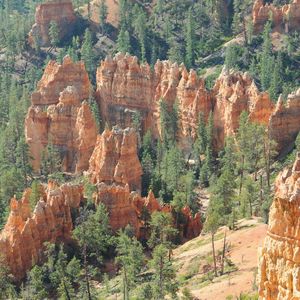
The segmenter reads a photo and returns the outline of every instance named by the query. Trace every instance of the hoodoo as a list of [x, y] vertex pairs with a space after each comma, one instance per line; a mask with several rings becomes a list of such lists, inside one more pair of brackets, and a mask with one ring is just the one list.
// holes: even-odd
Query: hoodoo
[[43, 76], [38, 85], [38, 90], [32, 94], [32, 104], [28, 111], [25, 123], [25, 131], [26, 139], [29, 145], [33, 168], [37, 173], [40, 169], [42, 156], [46, 146], [50, 143], [57, 148], [60, 154], [62, 163], [62, 170], [69, 172], [81, 172], [88, 169], [89, 160], [95, 146], [97, 133], [97, 127], [93, 115], [89, 106], [84, 100], [89, 98], [90, 83], [83, 63], [73, 63], [71, 59], [67, 55], [61, 65], [51, 60], [46, 68]]
[[275, 195], [273, 203], [270, 209], [269, 220], [269, 225], [263, 248], [259, 251], [259, 271], [258, 275], [259, 291], [262, 300], [298, 299], [300, 296], [299, 274], [300, 276], [300, 249], [299, 247], [300, 235], [300, 153], [299, 152], [296, 160], [292, 168], [285, 170], [278, 175], [275, 184]]
[[32, 28], [29, 34], [29, 42], [33, 47], [36, 42], [42, 47], [46, 47], [51, 45], [51, 38], [49, 32], [51, 22], [55, 22], [60, 40], [67, 36], [71, 36], [72, 28], [76, 22], [76, 18], [75, 14], [71, 0], [49, 0], [44, 3], [38, 5], [36, 9], [35, 18], [35, 23]]

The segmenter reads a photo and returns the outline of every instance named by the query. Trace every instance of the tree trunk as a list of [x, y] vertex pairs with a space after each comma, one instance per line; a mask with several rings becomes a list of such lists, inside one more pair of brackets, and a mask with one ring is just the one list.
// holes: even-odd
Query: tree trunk
[[214, 269], [215, 277], [219, 276], [218, 275], [217, 272], [216, 257], [215, 250], [214, 237], [215, 233], [212, 233], [211, 236], [212, 247], [213, 255]]
[[160, 299], [163, 299], [163, 259], [164, 258], [160, 257], [160, 270], [159, 279], [160, 277], [159, 286], [159, 291]]
[[244, 168], [244, 163], [245, 159], [243, 155], [242, 160], [242, 165], [240, 177], [240, 182], [239, 191], [239, 195], [241, 195], [242, 188], [243, 184]]
[[65, 282], [65, 278], [63, 276], [63, 285], [66, 295], [67, 300], [71, 300], [67, 287]]
[[128, 281], [127, 277], [126, 268], [123, 267], [124, 277], [124, 300], [129, 300], [129, 296], [128, 285]]
[[260, 176], [260, 202], [261, 206], [263, 202], [263, 179], [261, 174]]
[[224, 272], [224, 263], [225, 259], [226, 245], [226, 228], [225, 230], [223, 242], [223, 245], [222, 258], [221, 274], [225, 273]]
[[92, 299], [90, 290], [89, 277], [88, 273], [87, 258], [87, 254], [86, 245], [85, 243], [83, 248], [84, 264], [85, 276], [87, 292], [88, 296], [88, 300], [91, 300]]

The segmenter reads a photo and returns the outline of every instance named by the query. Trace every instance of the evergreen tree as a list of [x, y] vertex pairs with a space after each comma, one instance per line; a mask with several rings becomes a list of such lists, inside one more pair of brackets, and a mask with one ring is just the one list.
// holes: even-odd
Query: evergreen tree
[[23, 176], [24, 180], [24, 185], [27, 186], [30, 178], [32, 174], [32, 169], [30, 161], [29, 147], [26, 143], [24, 137], [22, 136], [17, 143], [16, 154], [16, 165], [20, 170]]
[[135, 238], [131, 238], [123, 232], [121, 230], [117, 239], [117, 254], [116, 261], [120, 267], [122, 276], [123, 288], [123, 300], [130, 300], [130, 291], [136, 284], [138, 280], [138, 275], [140, 272], [143, 265], [144, 259], [143, 249], [140, 243]]
[[147, 18], [145, 12], [136, 5], [135, 6], [135, 10], [134, 14], [136, 18], [133, 22], [134, 29], [135, 35], [136, 35], [139, 42], [140, 48], [140, 57], [142, 62], [146, 62], [146, 44]]
[[279, 52], [276, 59], [275, 64], [273, 67], [273, 70], [270, 85], [269, 92], [270, 96], [273, 101], [276, 101], [279, 95], [282, 91], [283, 79], [282, 72], [283, 68], [282, 59], [282, 54]]
[[51, 45], [55, 48], [58, 46], [59, 42], [59, 29], [57, 23], [54, 21], [52, 21], [50, 22], [49, 33]]
[[32, 184], [31, 185], [31, 191], [29, 200], [31, 209], [33, 212], [37, 203], [40, 199], [41, 195], [41, 189], [40, 184], [37, 180], [33, 180]]
[[148, 243], [151, 248], [155, 248], [156, 246], [160, 244], [164, 244], [170, 251], [173, 246], [172, 239], [178, 231], [173, 227], [173, 222], [172, 217], [170, 213], [160, 212], [154, 212], [151, 216], [150, 226], [151, 230], [151, 234]]
[[195, 38], [196, 40], [195, 33], [195, 25], [193, 16], [192, 11], [193, 10], [189, 9], [187, 23], [185, 36], [186, 50], [186, 54], [185, 63], [188, 68], [190, 68], [194, 65], [195, 55], [194, 50], [195, 52]]
[[6, 265], [5, 261], [2, 256], [2, 254], [0, 254], [0, 300], [13, 299], [17, 299], [16, 295], [16, 291], [12, 281], [13, 278], [10, 275], [10, 273], [8, 268]]
[[152, 253], [153, 258], [149, 263], [150, 268], [153, 269], [153, 283], [152, 287], [154, 299], [164, 299], [166, 295], [170, 295], [177, 298], [176, 293], [178, 289], [178, 284], [176, 281], [176, 275], [174, 267], [172, 265], [172, 261], [167, 258], [168, 250], [164, 244], [159, 244], [161, 245], [156, 246]]
[[272, 44], [270, 35], [271, 33], [271, 22], [268, 22], [265, 26], [263, 34], [263, 40], [262, 51], [260, 59], [260, 79], [263, 90], [268, 90], [270, 86], [271, 78], [270, 74], [272, 74], [273, 67], [274, 63], [274, 59], [272, 55]]
[[86, 29], [84, 36], [84, 39], [81, 48], [81, 59], [84, 61], [86, 69], [89, 74], [91, 78], [93, 78], [95, 70], [95, 55], [93, 50], [92, 35], [89, 29]]
[[105, 32], [105, 28], [107, 20], [108, 12], [108, 8], [106, 2], [106, 0], [101, 0], [99, 10], [99, 21], [102, 32], [103, 35]]
[[117, 49], [119, 52], [126, 53], [130, 53], [131, 51], [130, 36], [128, 31], [123, 28], [125, 27], [121, 27], [121, 28], [118, 35], [117, 42]]

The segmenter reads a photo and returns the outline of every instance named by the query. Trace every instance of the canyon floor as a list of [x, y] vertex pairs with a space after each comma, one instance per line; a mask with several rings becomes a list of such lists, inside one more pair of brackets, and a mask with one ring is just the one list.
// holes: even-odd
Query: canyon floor
[[235, 299], [242, 293], [253, 293], [253, 288], [255, 284], [255, 278], [257, 266], [257, 251], [258, 247], [262, 246], [263, 240], [266, 234], [267, 225], [263, 224], [258, 219], [244, 220], [239, 220], [236, 230], [232, 231], [227, 228], [220, 228], [215, 237], [216, 240], [215, 244], [217, 253], [221, 253], [223, 246], [223, 240], [225, 229], [226, 231], [227, 249], [226, 256], [229, 260], [225, 267], [225, 274], [212, 280], [210, 277], [213, 265], [212, 254], [211, 239], [210, 235], [202, 235], [186, 243], [175, 250], [174, 251], [175, 262], [178, 269], [178, 277], [183, 286], [187, 286], [194, 296], [201, 300], [215, 299], [213, 300]]

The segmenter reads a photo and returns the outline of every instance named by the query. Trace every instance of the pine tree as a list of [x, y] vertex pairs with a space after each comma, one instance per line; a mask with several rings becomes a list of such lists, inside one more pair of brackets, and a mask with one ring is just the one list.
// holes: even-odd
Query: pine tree
[[279, 52], [276, 59], [275, 64], [273, 67], [272, 77], [271, 79], [269, 91], [270, 96], [273, 101], [276, 101], [279, 95], [282, 91], [283, 80], [282, 71], [283, 67], [282, 60], [282, 54]]
[[135, 11], [137, 11], [133, 14], [137, 17], [136, 18], [133, 22], [134, 29], [135, 35], [136, 35], [139, 42], [140, 48], [140, 57], [142, 62], [145, 62], [146, 60], [146, 40], [147, 22], [147, 18], [145, 12], [136, 5], [135, 7]]
[[99, 21], [102, 32], [103, 35], [105, 33], [105, 29], [107, 20], [108, 12], [108, 8], [106, 2], [106, 0], [101, 0], [99, 10]]
[[40, 183], [36, 180], [33, 180], [32, 184], [31, 185], [31, 191], [29, 200], [30, 204], [31, 210], [34, 211], [34, 209], [37, 203], [40, 199], [41, 195]]
[[274, 63], [274, 59], [272, 55], [272, 44], [270, 35], [271, 31], [271, 22], [268, 22], [265, 26], [263, 34], [263, 42], [262, 51], [260, 59], [260, 77], [261, 83], [263, 90], [267, 90], [270, 86], [271, 78], [270, 74], [272, 74], [273, 67]]
[[195, 48], [195, 24], [193, 15], [191, 9], [189, 9], [187, 23], [185, 36], [186, 50], [186, 54], [185, 61], [187, 68], [191, 68], [194, 64], [195, 58], [195, 52], [194, 54]]
[[154, 299], [164, 299], [166, 295], [170, 294], [172, 297], [176, 297], [176, 293], [178, 289], [178, 284], [176, 280], [176, 275], [174, 267], [172, 265], [172, 261], [168, 259], [168, 250], [166, 246], [161, 244], [156, 246], [152, 254], [153, 258], [149, 263], [150, 268], [153, 269], [153, 282], [152, 287]]
[[143, 249], [140, 243], [135, 238], [131, 238], [122, 231], [120, 231], [117, 240], [117, 255], [116, 260], [117, 264], [121, 267], [122, 278], [123, 284], [123, 300], [130, 300], [130, 291], [135, 285], [137, 281], [137, 277], [140, 272], [143, 265], [144, 259]]
[[121, 28], [118, 35], [117, 42], [117, 48], [119, 52], [126, 53], [130, 53], [131, 51], [130, 36], [128, 31], [123, 27], [121, 27]]
[[51, 45], [55, 48], [58, 46], [59, 42], [59, 29], [57, 23], [54, 21], [52, 21], [50, 22], [49, 33]]
[[86, 69], [92, 79], [95, 71], [95, 55], [93, 50], [92, 35], [89, 29], [86, 29], [84, 36], [84, 39], [81, 48], [81, 59], [84, 61]]

